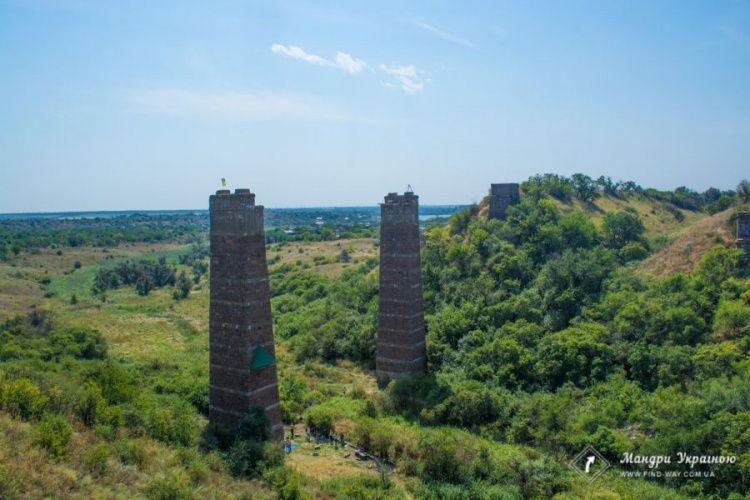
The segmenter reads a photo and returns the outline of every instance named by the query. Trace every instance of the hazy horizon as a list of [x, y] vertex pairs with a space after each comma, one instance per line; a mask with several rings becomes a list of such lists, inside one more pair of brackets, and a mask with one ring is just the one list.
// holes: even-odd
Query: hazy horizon
[[[142, 209], [136, 208], [105, 210], [65, 210], [33, 212], [0, 212], [0, 217], [5, 216], [38, 215], [77, 214], [105, 214], [138, 213], [154, 214], [165, 213], [209, 213], [208, 205], [204, 208], [151, 209]], [[378, 204], [372, 205], [358, 205], [316, 206], [303, 206], [293, 207], [271, 206], [263, 206], [268, 211], [295, 211], [325, 209], [329, 210], [348, 209], [363, 209], [376, 211], [378, 208]], [[420, 204], [420, 208], [441, 208], [469, 206], [465, 203], [450, 203], [448, 204]]]
[[750, 170], [750, 4], [743, 2], [603, 2], [443, 3], [417, 1], [368, 4], [257, 1], [110, 3], [87, 0], [0, 0], [0, 213], [123, 210], [166, 210], [205, 205], [224, 177], [231, 188], [248, 187], [258, 194], [258, 204], [273, 207], [359, 206], [379, 203], [388, 191], [404, 191], [409, 183], [425, 205], [479, 202], [493, 182], [520, 182], [537, 173], [603, 175], [666, 191], [679, 187], [732, 189]]

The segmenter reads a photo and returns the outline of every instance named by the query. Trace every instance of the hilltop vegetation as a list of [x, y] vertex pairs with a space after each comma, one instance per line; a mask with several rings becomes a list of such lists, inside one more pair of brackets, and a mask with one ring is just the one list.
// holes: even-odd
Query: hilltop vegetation
[[42, 248], [73, 248], [86, 246], [109, 247], [130, 243], [150, 243], [166, 241], [176, 241], [187, 242], [207, 229], [207, 218], [194, 215], [170, 216], [165, 215], [149, 216], [135, 214], [131, 216], [108, 218], [18, 219], [0, 220], [0, 261], [8, 259], [10, 255], [17, 255], [23, 252], [37, 253]]
[[[661, 282], [641, 277], [635, 266], [654, 246], [636, 210], [604, 213], [599, 228], [585, 211], [568, 210], [564, 214], [550, 198], [528, 196], [507, 211], [507, 221], [486, 221], [475, 207], [453, 217], [447, 227], [427, 231], [423, 257], [423, 278], [428, 325], [429, 375], [391, 385], [382, 399], [352, 418], [360, 442], [398, 457], [406, 475], [418, 478], [411, 491], [425, 497], [502, 495], [544, 498], [576, 488], [554, 457], [571, 457], [590, 443], [614, 463], [626, 452], [641, 454], [736, 454], [739, 465], [720, 470], [710, 479], [672, 481], [684, 494], [747, 495], [750, 442], [744, 430], [750, 420], [748, 338], [750, 319], [750, 282], [737, 250], [718, 245], [705, 254], [693, 274], [676, 274]], [[364, 278], [354, 281], [363, 287], [338, 289], [346, 280], [327, 285], [298, 286], [275, 299], [278, 333], [294, 346], [309, 344], [310, 330], [322, 335], [314, 348], [296, 351], [298, 361], [311, 358], [332, 361], [342, 356], [361, 363], [360, 353], [329, 351], [323, 332], [338, 331], [338, 345], [369, 345], [373, 329], [360, 328], [373, 314], [344, 325], [339, 318], [372, 310], [374, 294]], [[483, 448], [452, 428], [463, 428], [494, 442], [506, 443], [523, 455], [526, 446], [543, 453], [541, 461], [531, 467], [530, 478], [548, 478], [543, 489], [515, 484], [501, 464], [488, 459], [471, 461]], [[306, 413], [313, 423], [338, 422], [336, 409], [327, 414], [325, 399], [320, 407]], [[415, 434], [407, 434], [400, 424], [381, 423], [401, 418], [421, 424]], [[277, 307], [298, 296], [307, 307]], [[290, 317], [303, 321], [307, 328], [286, 328]], [[669, 493], [652, 491], [653, 498], [663, 498]], [[439, 455], [440, 465], [429, 462]], [[315, 297], [304, 295], [313, 288]]]
[[[396, 465], [394, 472], [378, 472], [326, 444], [319, 452], [306, 442], [285, 458], [278, 447], [264, 442], [266, 425], [262, 414], [255, 414], [238, 429], [208, 428], [207, 255], [203, 233], [171, 235], [169, 241], [108, 248], [85, 246], [8, 253], [0, 268], [0, 291], [13, 298], [23, 282], [38, 289], [21, 301], [2, 300], [0, 330], [0, 497], [146, 498], [644, 498], [746, 498], [750, 493], [750, 277], [729, 245], [706, 245], [690, 268], [653, 278], [654, 260], [682, 240], [665, 245], [666, 239], [696, 231], [713, 220], [706, 213], [724, 196], [732, 198], [718, 217], [726, 225], [746, 200], [736, 193], [661, 193], [632, 186], [609, 188], [606, 180], [594, 185], [594, 198], [562, 179], [544, 175], [525, 183], [523, 201], [508, 210], [507, 221], [486, 220], [482, 203], [424, 231], [422, 270], [428, 334], [429, 374], [377, 389], [372, 372], [376, 341], [378, 290], [377, 245], [370, 239], [269, 244], [268, 252], [283, 420], [343, 434], [373, 454], [389, 457]], [[619, 472], [635, 470], [618, 464], [623, 452], [647, 455], [735, 455], [737, 464], [712, 468], [713, 477], [642, 479], [622, 477]], [[567, 462], [590, 443], [616, 466], [591, 485], [567, 468]], [[150, 279], [162, 285], [139, 294], [138, 282]], [[178, 293], [182, 275], [190, 286], [186, 294]]]
[[[547, 198], [553, 201], [564, 214], [572, 210], [578, 210], [586, 212], [598, 227], [606, 213], [624, 211], [638, 214], [646, 228], [648, 236], [658, 244], [672, 239], [686, 227], [690, 227], [699, 220], [707, 216], [726, 210], [740, 197], [737, 191], [722, 191], [716, 188], [710, 188], [701, 193], [683, 186], [671, 191], [662, 191], [651, 188], [644, 188], [632, 181], [616, 181], [604, 176], [594, 179], [582, 174], [575, 174], [569, 178], [555, 174], [535, 175], [521, 185], [527, 196], [537, 199]], [[740, 183], [738, 190], [744, 189], [744, 184]]]

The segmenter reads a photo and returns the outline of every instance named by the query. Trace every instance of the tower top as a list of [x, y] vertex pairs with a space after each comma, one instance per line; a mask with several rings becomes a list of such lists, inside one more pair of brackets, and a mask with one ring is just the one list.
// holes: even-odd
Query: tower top
[[[237, 195], [241, 195], [254, 194], [247, 188], [236, 188], [234, 194]], [[232, 196], [231, 190], [227, 189], [223, 189], [221, 190], [217, 190], [216, 192], [216, 196]]]
[[407, 191], [402, 196], [397, 193], [389, 193], [385, 198], [384, 205], [401, 204], [418, 204], [418, 196], [411, 191]]
[[504, 193], [510, 191], [518, 191], [520, 187], [519, 183], [492, 183], [490, 190], [491, 194], [499, 194]]
[[227, 189], [218, 190], [215, 195], [210, 196], [209, 203], [211, 210], [236, 210], [255, 206], [255, 194], [246, 188], [237, 188], [233, 193]]

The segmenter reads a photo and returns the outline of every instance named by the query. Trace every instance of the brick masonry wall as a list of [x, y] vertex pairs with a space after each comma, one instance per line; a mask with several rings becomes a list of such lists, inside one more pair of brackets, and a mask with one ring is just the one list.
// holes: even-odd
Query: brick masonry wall
[[520, 200], [520, 186], [516, 183], [507, 183], [503, 184], [491, 184], [490, 199], [489, 218], [494, 219], [504, 219], [506, 210], [510, 206], [516, 203]]
[[424, 372], [426, 368], [426, 351], [423, 300], [422, 295], [418, 209], [418, 197], [411, 193], [400, 195], [389, 193], [381, 207], [379, 316], [378, 321], [377, 374], [379, 383], [384, 384], [393, 379]]
[[249, 369], [256, 348], [260, 344], [275, 357], [275, 349], [272, 325], [262, 206], [255, 205], [255, 195], [246, 190], [237, 189], [233, 195], [227, 190], [219, 191], [209, 199], [211, 256], [209, 321], [210, 361], [210, 396], [209, 419], [215, 423], [233, 424], [246, 415], [253, 406], [265, 406], [272, 425], [272, 436], [277, 439], [283, 438], [277, 379], [276, 364], [253, 371]]

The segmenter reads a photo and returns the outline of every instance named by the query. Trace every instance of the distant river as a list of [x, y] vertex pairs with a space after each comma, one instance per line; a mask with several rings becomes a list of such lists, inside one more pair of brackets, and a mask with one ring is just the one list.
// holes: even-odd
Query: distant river
[[[69, 212], [20, 213], [0, 214], [0, 220], [56, 219], [82, 219], [111, 218], [136, 215], [157, 216], [182, 215], [208, 215], [208, 210], [202, 209], [192, 210], [141, 210], [107, 211]], [[282, 214], [287, 215], [296, 213], [307, 214], [312, 212], [321, 213], [327, 212], [332, 215], [342, 212], [360, 212], [364, 216], [368, 216], [379, 219], [379, 206], [364, 206], [362, 207], [315, 207], [293, 208], [266, 208], [266, 214]], [[419, 219], [426, 220], [438, 217], [447, 217], [466, 207], [466, 205], [421, 205]]]

